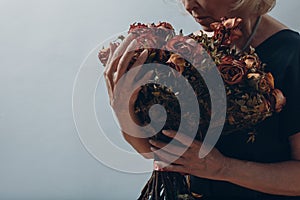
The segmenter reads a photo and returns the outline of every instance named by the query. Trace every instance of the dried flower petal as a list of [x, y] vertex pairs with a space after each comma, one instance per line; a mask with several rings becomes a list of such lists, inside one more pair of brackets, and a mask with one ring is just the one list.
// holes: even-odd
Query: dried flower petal
[[281, 109], [282, 111], [284, 105], [286, 104], [286, 99], [283, 94], [279, 89], [274, 89], [272, 92], [272, 98], [273, 96], [272, 100], [274, 101], [273, 104], [275, 112], [281, 112]]

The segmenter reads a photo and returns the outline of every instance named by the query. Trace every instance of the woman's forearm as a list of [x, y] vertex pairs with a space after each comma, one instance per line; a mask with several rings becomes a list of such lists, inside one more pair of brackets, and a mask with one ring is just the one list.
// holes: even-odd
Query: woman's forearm
[[222, 173], [225, 180], [238, 185], [251, 189], [265, 193], [277, 195], [290, 196], [300, 196], [300, 161], [290, 161], [279, 163], [266, 164], [244, 161], [233, 159], [229, 159], [227, 165]]
[[151, 146], [147, 138], [140, 138], [134, 137], [124, 132], [122, 132], [124, 138], [137, 152], [141, 154], [144, 158], [151, 159], [154, 157], [152, 151], [150, 149]]

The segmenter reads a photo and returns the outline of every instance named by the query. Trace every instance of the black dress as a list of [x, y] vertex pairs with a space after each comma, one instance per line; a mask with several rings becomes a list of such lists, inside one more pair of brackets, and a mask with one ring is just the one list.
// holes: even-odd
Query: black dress
[[[256, 127], [257, 132], [255, 142], [253, 143], [247, 143], [249, 136], [247, 132], [239, 132], [221, 136], [216, 147], [223, 155], [237, 159], [263, 163], [275, 163], [290, 160], [290, 149], [288, 137], [296, 133], [300, 132], [300, 35], [296, 32], [289, 30], [282, 30], [269, 38], [256, 48], [256, 51], [262, 61], [267, 64], [266, 70], [272, 73], [275, 79], [275, 87], [281, 90], [286, 97], [287, 103], [282, 112], [267, 119]], [[204, 179], [191, 176], [191, 188], [193, 192], [204, 195], [204, 199], [261, 199], [265, 200], [286, 199], [300, 199], [300, 197], [287, 197], [270, 195], [255, 191], [227, 182]]]

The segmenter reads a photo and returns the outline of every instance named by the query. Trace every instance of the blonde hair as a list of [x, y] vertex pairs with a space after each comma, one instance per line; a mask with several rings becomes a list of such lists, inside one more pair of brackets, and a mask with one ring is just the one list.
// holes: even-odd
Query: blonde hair
[[245, 11], [249, 13], [257, 14], [258, 15], [262, 15], [267, 13], [271, 11], [274, 7], [276, 3], [276, 0], [237, 0], [232, 10], [233, 11]]

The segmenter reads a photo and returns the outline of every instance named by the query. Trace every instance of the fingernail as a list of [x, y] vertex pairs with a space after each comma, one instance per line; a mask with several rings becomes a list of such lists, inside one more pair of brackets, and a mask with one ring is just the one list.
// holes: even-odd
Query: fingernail
[[150, 147], [150, 150], [153, 152], [157, 150], [156, 148], [152, 147]]
[[159, 168], [157, 164], [156, 163], [155, 161], [154, 163], [154, 170], [157, 171], [159, 170]]
[[163, 171], [163, 167], [162, 169], [160, 165], [155, 162], [157, 161], [154, 161], [154, 170], [157, 171]]

